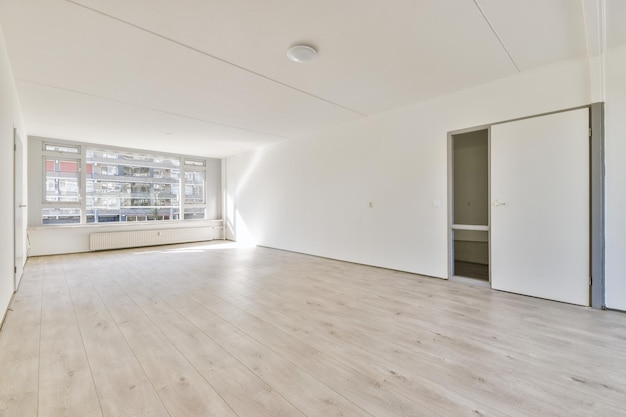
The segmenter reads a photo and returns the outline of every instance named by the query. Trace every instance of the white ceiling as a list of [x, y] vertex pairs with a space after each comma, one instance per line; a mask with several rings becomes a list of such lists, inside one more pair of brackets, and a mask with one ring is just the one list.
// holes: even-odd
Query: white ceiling
[[[603, 31], [601, 12], [605, 0], [240, 0], [0, 0], [0, 18], [29, 134], [49, 137], [206, 156], [223, 157], [280, 140], [284, 140], [524, 71], [600, 50]], [[607, 45], [626, 43], [625, 0], [607, 0]], [[317, 60], [299, 65], [285, 58], [288, 47], [299, 42], [310, 43], [320, 50]]]

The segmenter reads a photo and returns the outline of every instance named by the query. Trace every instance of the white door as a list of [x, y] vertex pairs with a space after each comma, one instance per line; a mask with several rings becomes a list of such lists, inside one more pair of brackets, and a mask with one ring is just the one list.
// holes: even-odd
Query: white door
[[532, 296], [582, 305], [589, 305], [590, 248], [589, 225], [590, 220], [589, 203], [589, 136], [588, 109], [581, 109], [491, 126], [491, 276], [492, 288]]
[[24, 195], [23, 170], [24, 166], [23, 161], [23, 148], [21, 140], [15, 129], [14, 130], [14, 222], [14, 290], [16, 290], [23, 273], [23, 269], [26, 258], [25, 249], [25, 233], [26, 205], [24, 199]]

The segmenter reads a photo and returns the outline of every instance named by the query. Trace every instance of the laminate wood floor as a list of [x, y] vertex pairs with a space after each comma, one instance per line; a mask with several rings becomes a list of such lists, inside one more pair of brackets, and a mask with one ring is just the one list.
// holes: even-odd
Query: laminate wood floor
[[595, 310], [495, 291], [485, 288], [265, 248], [238, 248], [229, 243], [215, 242], [162, 247], [33, 258], [29, 259], [21, 285], [0, 335], [0, 417], [64, 417], [307, 416], [370, 416], [393, 417], [426, 416], [581, 416], [626, 416], [626, 314]]

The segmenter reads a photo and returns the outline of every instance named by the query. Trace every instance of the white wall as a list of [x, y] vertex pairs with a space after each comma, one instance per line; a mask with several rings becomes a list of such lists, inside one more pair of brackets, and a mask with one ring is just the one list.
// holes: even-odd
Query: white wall
[[[4, 192], [0, 204], [0, 322], [4, 317], [13, 292], [14, 262], [14, 231], [13, 210], [14, 204], [13, 189], [14, 185], [13, 160], [13, 128], [16, 127], [23, 142], [22, 147], [26, 150], [26, 144], [24, 140], [26, 136], [19, 102], [2, 32], [0, 27], [0, 189]], [[26, 166], [24, 159], [22, 166]], [[25, 234], [25, 229], [20, 233]], [[24, 253], [25, 248], [21, 248]]]
[[606, 302], [608, 307], [622, 310], [626, 310], [626, 44], [620, 47], [608, 50], [606, 56], [606, 104], [605, 108], [606, 190]]
[[223, 239], [222, 220], [192, 220], [187, 222], [169, 221], [158, 221], [123, 223], [75, 225], [28, 227], [28, 233], [31, 245], [30, 255], [35, 256], [89, 252], [89, 237], [91, 233], [98, 233], [117, 232], [176, 229], [181, 230], [205, 227], [215, 228], [209, 237], [213, 239]]
[[[607, 50], [605, 69], [606, 92], [599, 91], [598, 75], [589, 71], [599, 67], [600, 59], [568, 61], [362, 120], [297, 140], [287, 141], [256, 151], [229, 158], [227, 164], [228, 223], [231, 238], [241, 239], [247, 236], [262, 245], [440, 277], [448, 277], [446, 227], [447, 223], [446, 132], [588, 104], [606, 95], [606, 299], [608, 307], [626, 311], [626, 172], [626, 46]], [[374, 202], [373, 208], [368, 208], [368, 201]]]
[[[590, 96], [588, 66], [586, 60], [575, 60], [521, 74], [467, 90], [365, 119], [307, 137], [284, 142], [227, 159], [228, 223], [240, 236], [248, 230], [253, 239], [262, 245], [440, 277], [448, 277], [447, 241], [447, 132], [535, 114], [590, 104]], [[374, 208], [367, 208], [371, 200]]]

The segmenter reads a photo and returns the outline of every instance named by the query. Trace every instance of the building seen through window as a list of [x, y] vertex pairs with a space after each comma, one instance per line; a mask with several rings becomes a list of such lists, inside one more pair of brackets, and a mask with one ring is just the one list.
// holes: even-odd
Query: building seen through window
[[180, 219], [180, 158], [172, 158], [99, 151], [88, 149], [86, 153], [86, 222], [91, 223]]
[[[142, 154], [126, 151], [100, 150], [87, 147], [83, 154], [65, 158], [44, 157], [45, 183], [45, 195], [42, 210], [42, 224], [126, 222], [180, 220], [189, 219], [204, 219], [206, 215], [206, 165], [204, 160], [186, 160], [181, 157]], [[74, 148], [46, 145], [45, 151], [59, 152]], [[85, 172], [81, 177], [82, 166]]]

